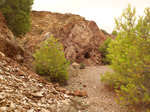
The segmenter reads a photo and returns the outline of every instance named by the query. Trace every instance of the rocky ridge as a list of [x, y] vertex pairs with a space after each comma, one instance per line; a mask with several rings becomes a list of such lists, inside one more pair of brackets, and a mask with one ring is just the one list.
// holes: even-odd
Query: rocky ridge
[[53, 13], [44, 11], [33, 11], [31, 14], [32, 23], [31, 32], [26, 35], [21, 41], [24, 47], [31, 52], [34, 53], [36, 46], [36, 45], [50, 37], [53, 33], [54, 37], [55, 37], [59, 39], [59, 40], [62, 44], [64, 48], [65, 54], [67, 59], [80, 63], [84, 63], [87, 65], [100, 65], [102, 64], [101, 59], [101, 55], [99, 52], [99, 47], [107, 37], [109, 35], [105, 35], [98, 27], [94, 21], [91, 21], [85, 20], [85, 18], [78, 15], [68, 14]]

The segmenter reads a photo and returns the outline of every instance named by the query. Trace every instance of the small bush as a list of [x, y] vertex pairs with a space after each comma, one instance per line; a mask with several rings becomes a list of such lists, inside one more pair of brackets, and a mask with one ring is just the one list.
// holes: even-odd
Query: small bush
[[108, 32], [102, 29], [99, 29], [105, 34], [110, 34]]
[[86, 65], [84, 63], [80, 63], [80, 69], [85, 69]]
[[115, 30], [113, 30], [112, 32], [112, 36], [113, 35], [117, 36], [118, 34], [119, 33]]
[[68, 78], [68, 71], [67, 69], [69, 65], [69, 63], [65, 58], [65, 56], [63, 50], [63, 46], [59, 43], [57, 39], [55, 39], [52, 35], [50, 38], [43, 42], [37, 46], [41, 49], [36, 49], [36, 53], [34, 55], [35, 60], [34, 63], [35, 69], [38, 74], [43, 75], [47, 75], [49, 76], [51, 80], [55, 81], [59, 81], [62, 82], [67, 80]]
[[112, 39], [109, 37], [108, 37], [105, 42], [104, 42], [102, 46], [99, 47], [99, 50], [101, 54], [102, 58], [102, 62], [105, 64], [109, 64], [109, 61], [106, 56], [108, 53], [107, 49], [109, 44], [110, 43]]

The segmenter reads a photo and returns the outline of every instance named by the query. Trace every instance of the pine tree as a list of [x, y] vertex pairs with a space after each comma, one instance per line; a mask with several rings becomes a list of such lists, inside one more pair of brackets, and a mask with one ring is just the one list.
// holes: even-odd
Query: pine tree
[[33, 0], [0, 0], [0, 12], [2, 12], [5, 18], [8, 28], [11, 29], [15, 36], [20, 37], [24, 36], [26, 33], [30, 31], [31, 24], [30, 15], [31, 7], [33, 3]]
[[112, 37], [108, 37], [104, 42], [102, 46], [99, 47], [99, 50], [101, 54], [102, 58], [103, 65], [104, 64], [108, 64], [109, 66], [109, 61], [106, 57], [107, 53], [108, 55], [108, 50], [107, 50], [110, 43], [112, 39], [110, 38]]
[[102, 81], [106, 82], [109, 85], [115, 88], [119, 96], [118, 98], [119, 103], [123, 105], [136, 106], [146, 108], [144, 109], [149, 108], [150, 102], [150, 8], [146, 8], [145, 11], [145, 16], [141, 16], [137, 19], [136, 14], [135, 16], [136, 12], [135, 8], [134, 8], [132, 12], [130, 4], [127, 9], [125, 9], [120, 19], [115, 19], [116, 21], [116, 28], [119, 32], [115, 40], [111, 41], [108, 48], [108, 53], [107, 57], [110, 61], [111, 62], [111, 66], [110, 67], [112, 68], [114, 72], [112, 73], [106, 73], [105, 76], [102, 76]]

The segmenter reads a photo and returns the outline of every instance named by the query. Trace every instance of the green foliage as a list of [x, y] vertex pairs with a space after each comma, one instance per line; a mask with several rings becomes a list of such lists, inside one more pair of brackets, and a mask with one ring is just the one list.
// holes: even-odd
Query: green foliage
[[63, 50], [63, 46], [59, 43], [57, 39], [55, 39], [52, 35], [50, 38], [40, 44], [39, 45], [40, 49], [37, 49], [35, 54], [34, 55], [35, 60], [34, 63], [36, 72], [41, 75], [47, 75], [49, 76], [51, 80], [55, 81], [59, 81], [62, 82], [67, 80], [68, 78], [68, 69], [67, 71], [69, 64], [69, 63], [65, 58], [65, 56]]
[[132, 12], [130, 4], [127, 9], [125, 9], [123, 13], [121, 18], [117, 19], [115, 19], [116, 23], [116, 27], [119, 33], [118, 34], [115, 40], [111, 41], [108, 48], [108, 54], [107, 56], [111, 63], [110, 67], [112, 68], [114, 72], [112, 73], [108, 72], [105, 76], [102, 76], [102, 81], [115, 88], [118, 94], [118, 102], [123, 105], [135, 106], [147, 108], [150, 104], [150, 32], [150, 8], [146, 8], [145, 11], [145, 16], [139, 17], [137, 24], [136, 21], [137, 19], [135, 15], [136, 12], [135, 7]]
[[14, 34], [15, 36], [19, 37], [23, 36], [28, 32], [30, 31], [31, 23], [30, 17], [31, 5], [33, 4], [33, 0], [0, 0], [0, 12], [2, 12], [4, 16], [7, 23], [8, 28], [10, 28]]
[[115, 30], [113, 30], [112, 32], [112, 36], [113, 35], [117, 36], [118, 34], [119, 33]]
[[109, 64], [109, 61], [106, 56], [108, 53], [107, 49], [109, 44], [111, 41], [112, 40], [111, 37], [109, 37], [105, 40], [107, 41], [104, 41], [103, 45], [99, 47], [99, 50], [102, 56], [102, 62], [105, 64]]
[[86, 65], [84, 63], [80, 63], [80, 69], [85, 69]]

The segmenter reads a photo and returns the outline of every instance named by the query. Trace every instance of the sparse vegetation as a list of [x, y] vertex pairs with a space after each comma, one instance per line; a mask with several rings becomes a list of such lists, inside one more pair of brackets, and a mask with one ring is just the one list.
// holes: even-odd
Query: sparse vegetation
[[105, 34], [110, 34], [103, 29], [99, 29]]
[[109, 61], [106, 56], [108, 53], [108, 49], [107, 51], [108, 46], [110, 43], [112, 39], [110, 38], [112, 37], [109, 37], [105, 40], [107, 41], [104, 41], [103, 45], [99, 47], [99, 50], [101, 54], [102, 58], [102, 62], [105, 64], [109, 64]]
[[75, 63], [75, 59], [70, 59], [72, 60], [68, 60], [70, 61], [70, 66], [74, 61]]
[[26, 33], [27, 32], [31, 31], [30, 30], [31, 25], [30, 16], [31, 7], [33, 3], [33, 0], [0, 0], [0, 12], [2, 12], [5, 17], [5, 19], [7, 23], [8, 28], [10, 28], [15, 36], [20, 37], [24, 36]]
[[85, 69], [86, 65], [84, 63], [80, 63], [80, 69]]
[[135, 7], [132, 12], [130, 4], [127, 9], [125, 9], [123, 13], [121, 18], [117, 19], [115, 19], [116, 23], [116, 27], [119, 33], [115, 40], [111, 41], [108, 48], [108, 54], [107, 56], [111, 62], [111, 66], [109, 66], [113, 69], [114, 73], [110, 73], [110, 72], [106, 73], [105, 76], [102, 77], [102, 81], [115, 88], [115, 89], [118, 94], [118, 101], [121, 105], [126, 106], [124, 105], [142, 107], [146, 109], [146, 108], [150, 108], [150, 32], [150, 8], [146, 8], [144, 12], [145, 12], [145, 16], [140, 16], [136, 25], [136, 15], [135, 17], [136, 12]]
[[112, 32], [112, 36], [113, 35], [117, 36], [118, 34], [119, 33], [115, 30], [113, 30]]
[[36, 72], [41, 75], [45, 75], [49, 76], [51, 80], [55, 81], [59, 81], [62, 82], [67, 80], [68, 78], [68, 69], [67, 71], [69, 64], [69, 63], [65, 58], [63, 50], [63, 46], [59, 43], [57, 39], [55, 39], [52, 35], [50, 38], [40, 44], [38, 47], [40, 47], [40, 49], [37, 49], [35, 54], [34, 55], [35, 60], [34, 63]]

